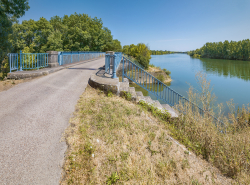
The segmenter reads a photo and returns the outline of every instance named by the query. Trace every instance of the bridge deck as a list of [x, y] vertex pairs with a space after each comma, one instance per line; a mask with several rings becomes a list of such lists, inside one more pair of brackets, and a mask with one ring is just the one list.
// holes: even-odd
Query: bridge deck
[[60, 142], [62, 134], [69, 124], [69, 120], [79, 97], [84, 92], [91, 74], [97, 72], [98, 68], [104, 65], [104, 57], [96, 60], [64, 69], [52, 74], [16, 86], [6, 91], [0, 92], [0, 180], [0, 184], [58, 184], [61, 177], [62, 167], [65, 152], [67, 147], [65, 142]]

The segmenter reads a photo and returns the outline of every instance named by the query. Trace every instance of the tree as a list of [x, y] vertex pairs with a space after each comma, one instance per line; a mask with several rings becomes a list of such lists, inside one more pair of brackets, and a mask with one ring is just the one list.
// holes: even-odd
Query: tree
[[118, 40], [114, 40], [110, 30], [108, 28], [104, 27], [101, 19], [93, 18], [90, 17], [86, 14], [76, 14], [76, 13], [69, 16], [67, 14], [63, 17], [56, 16], [52, 17], [49, 21], [42, 17], [37, 21], [32, 20], [24, 21], [20, 24], [17, 23], [13, 25], [13, 34], [10, 34], [9, 40], [13, 46], [15, 52], [22, 50], [27, 46], [31, 52], [42, 53], [50, 50], [59, 51], [106, 51], [110, 50], [121, 51], [121, 45]]
[[28, 0], [0, 0], [0, 66], [2, 62], [7, 53], [11, 51], [11, 46], [9, 42], [8, 41], [8, 36], [11, 32], [12, 34], [12, 23], [16, 21], [16, 19], [24, 15], [25, 13], [29, 8], [28, 4]]
[[151, 52], [148, 47], [144, 43], [140, 43], [136, 45], [132, 44], [129, 46], [127, 45], [123, 46], [123, 53], [124, 53], [135, 58], [143, 67], [147, 69], [148, 68], [151, 57]]

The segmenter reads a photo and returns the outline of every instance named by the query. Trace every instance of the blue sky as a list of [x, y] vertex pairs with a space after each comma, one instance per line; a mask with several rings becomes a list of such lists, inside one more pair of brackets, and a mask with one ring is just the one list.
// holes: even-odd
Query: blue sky
[[146, 44], [153, 50], [187, 51], [202, 47], [207, 42], [217, 42], [227, 40], [237, 41], [250, 38], [250, 0], [153, 0], [115, 0], [111, 0], [107, 1], [103, 0], [29, 0], [30, 8], [23, 17], [19, 21], [33, 19], [38, 20], [41, 16], [49, 20], [51, 17], [57, 15], [61, 17], [75, 13], [86, 14], [92, 17], [101, 18], [104, 26], [109, 28], [114, 38], [119, 40], [124, 45], [136, 44], [141, 42]]

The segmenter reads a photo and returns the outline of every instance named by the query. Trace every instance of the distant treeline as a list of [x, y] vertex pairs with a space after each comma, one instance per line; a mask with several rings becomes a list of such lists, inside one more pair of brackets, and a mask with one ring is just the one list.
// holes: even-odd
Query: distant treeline
[[189, 55], [195, 57], [209, 58], [220, 59], [240, 60], [250, 60], [250, 40], [248, 39], [240, 41], [237, 42], [235, 41], [230, 41], [219, 42], [207, 43], [202, 47], [199, 49], [198, 49], [191, 51], [188, 52]]
[[175, 52], [164, 50], [166, 51], [160, 50], [151, 50], [151, 55], [161, 55], [174, 53]]

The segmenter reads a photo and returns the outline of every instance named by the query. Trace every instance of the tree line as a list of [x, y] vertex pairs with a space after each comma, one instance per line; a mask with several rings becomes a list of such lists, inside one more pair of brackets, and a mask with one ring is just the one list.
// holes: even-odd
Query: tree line
[[9, 41], [12, 47], [12, 52], [17, 52], [26, 48], [31, 53], [43, 53], [47, 51], [100, 51], [117, 50], [116, 46], [121, 48], [120, 42], [112, 37], [110, 30], [106, 27], [103, 27], [103, 23], [101, 19], [89, 17], [87, 14], [76, 14], [76, 13], [69, 16], [68, 15], [62, 16], [64, 17], [55, 16], [48, 20], [42, 17], [37, 21], [31, 20], [25, 20], [20, 24], [16, 23], [12, 25], [13, 32], [9, 36]]
[[250, 60], [250, 40], [248, 39], [244, 39], [246, 40], [238, 41], [239, 42], [234, 41], [230, 41], [226, 40], [223, 42], [209, 42], [199, 49], [193, 50], [188, 52], [189, 55], [195, 57], [209, 58], [218, 59], [240, 60]]
[[166, 51], [160, 50], [151, 50], [151, 55], [161, 55], [174, 53], [175, 52], [164, 50]]

